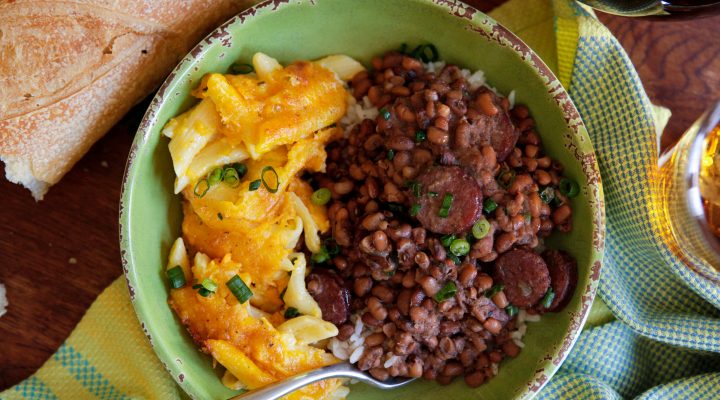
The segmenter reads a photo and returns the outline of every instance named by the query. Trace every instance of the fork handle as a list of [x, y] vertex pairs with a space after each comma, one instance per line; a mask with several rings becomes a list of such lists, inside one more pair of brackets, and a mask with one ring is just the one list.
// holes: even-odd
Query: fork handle
[[252, 390], [231, 398], [227, 400], [274, 400], [312, 383], [323, 379], [344, 377], [349, 378], [363, 378], [362, 373], [358, 371], [348, 363], [343, 362], [331, 365], [308, 371], [285, 379], [271, 384], [258, 389]]

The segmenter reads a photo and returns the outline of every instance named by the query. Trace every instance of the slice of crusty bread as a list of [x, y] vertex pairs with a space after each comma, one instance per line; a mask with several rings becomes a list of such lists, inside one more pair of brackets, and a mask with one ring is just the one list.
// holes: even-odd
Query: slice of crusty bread
[[107, 0], [45, 1], [18, 0], [13, 2], [0, 2], [0, 160], [4, 161], [7, 180], [27, 186], [37, 201], [87, 152], [89, 148], [133, 106], [153, 90], [194, 44], [211, 29], [252, 3], [252, 0]]

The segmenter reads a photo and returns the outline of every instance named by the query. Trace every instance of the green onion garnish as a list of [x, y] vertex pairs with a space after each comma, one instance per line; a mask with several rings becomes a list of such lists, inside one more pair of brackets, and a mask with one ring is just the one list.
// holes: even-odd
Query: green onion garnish
[[293, 307], [288, 307], [290, 308], [287, 308], [284, 314], [285, 319], [289, 319], [294, 318], [300, 315], [300, 313], [297, 309]]
[[419, 197], [421, 196], [421, 192], [422, 186], [419, 182], [413, 181], [410, 182], [410, 187], [415, 197]]
[[539, 196], [542, 201], [547, 204], [549, 204], [555, 197], [555, 192], [552, 186], [547, 186], [540, 191]]
[[518, 312], [519, 311], [517, 306], [511, 305], [507, 305], [509, 306], [505, 307], [505, 310], [508, 316], [511, 318], [517, 314]]
[[419, 204], [413, 204], [410, 209], [410, 216], [417, 216], [417, 215], [421, 209], [421, 205]]
[[[432, 44], [428, 44], [424, 45], [419, 45], [411, 52], [411, 56], [415, 58], [419, 58], [421, 60], [426, 63], [429, 62], [435, 62], [439, 60], [439, 54], [437, 48]], [[428, 55], [428, 49], [430, 53]]]
[[384, 107], [379, 110], [380, 114], [385, 121], [391, 120], [390, 119], [391, 116], [390, 111], [389, 111], [385, 108]]
[[[267, 166], [262, 169], [261, 176], [262, 184], [266, 187], [267, 191], [271, 193], [275, 193], [278, 191], [279, 185], [280, 183], [278, 174], [272, 166]], [[272, 172], [275, 176], [275, 183], [274, 187], [271, 187], [267, 181], [264, 175], [268, 172]]]
[[211, 295], [213, 292], [207, 289], [201, 284], [196, 284], [191, 287], [199, 292], [197, 293], [203, 297], [207, 297]]
[[526, 213], [524, 213], [523, 216], [526, 223], [530, 223], [532, 220], [532, 215], [528, 212]]
[[484, 212], [489, 213], [494, 211], [498, 206], [496, 202], [491, 198], [488, 198], [484, 200], [483, 206]]
[[478, 220], [472, 227], [472, 235], [477, 239], [481, 239], [485, 237], [489, 232], [492, 225], [483, 217]]
[[447, 254], [447, 258], [451, 259], [454, 263], [456, 265], [460, 265], [461, 263], [461, 262], [460, 258], [451, 252]]
[[438, 193], [433, 191], [429, 191], [431, 192], [428, 192], [428, 196], [433, 197], [433, 198], [438, 196], [440, 194]]
[[311, 196], [311, 202], [316, 205], [324, 205], [328, 203], [332, 196], [332, 192], [326, 188], [322, 188], [315, 191]]
[[404, 207], [400, 204], [392, 202], [388, 202], [390, 203], [386, 203], [389, 210], [393, 212], [394, 213], [401, 213], [404, 211]]
[[468, 241], [464, 239], [460, 238], [452, 241], [449, 248], [452, 253], [457, 256], [463, 256], [469, 253], [470, 249], [470, 245]]
[[173, 289], [177, 289], [185, 286], [186, 282], [184, 274], [182, 269], [179, 265], [174, 267], [167, 270], [166, 274], [170, 283], [170, 287]]
[[545, 295], [544, 296], [541, 300], [541, 305], [545, 308], [549, 308], [551, 305], [555, 297], [555, 294], [552, 288], [549, 288]]
[[247, 173], [247, 168], [244, 164], [240, 163], [233, 163], [228, 166], [225, 168], [229, 167], [235, 169], [237, 172], [239, 180], [240, 179], [244, 177]]
[[242, 304], [251, 298], [253, 294], [250, 289], [240, 277], [236, 273], [231, 279], [226, 282], [227, 287], [238, 300]]
[[513, 170], [503, 170], [498, 177], [498, 184], [505, 189], [509, 188], [512, 184], [514, 181], [516, 177], [516, 172]]
[[426, 132], [421, 130], [417, 130], [415, 134], [415, 141], [418, 142], [418, 143], [423, 141], [426, 140], [427, 136]]
[[210, 186], [207, 179], [203, 178], [197, 182], [194, 188], [194, 192], [195, 196], [201, 198], [207, 193], [210, 188]]
[[493, 296], [498, 293], [504, 289], [504, 285], [502, 284], [496, 284], [486, 291], [485, 291], [484, 295], [489, 298]]
[[201, 285], [206, 289], [211, 292], [215, 292], [216, 291], [218, 286], [217, 285], [212, 279], [208, 278], [207, 278], [202, 281]]
[[233, 188], [239, 186], [240, 180], [237, 170], [233, 168], [227, 167], [223, 171], [223, 182]]
[[208, 175], [207, 180], [209, 186], [213, 186], [223, 180], [223, 169], [221, 168], [216, 168]]
[[387, 152], [387, 159], [389, 160], [393, 160], [395, 153], [393, 149], [389, 149]]
[[571, 198], [576, 197], [579, 193], [579, 185], [573, 180], [566, 178], [562, 178], [559, 184], [559, 188], [562, 194], [566, 195], [566, 196]]
[[314, 263], [318, 264], [323, 263], [329, 260], [330, 256], [325, 246], [321, 246], [320, 250], [316, 253], [312, 254], [311, 259]]
[[448, 299], [454, 297], [457, 291], [457, 287], [454, 282], [450, 281], [445, 284], [435, 295], [434, 297], [437, 302], [441, 302]]
[[249, 64], [241, 63], [234, 63], [230, 65], [229, 71], [233, 74], [238, 74], [242, 75], [252, 73], [254, 70], [253, 66]]
[[218, 213], [217, 216], [218, 220], [222, 221], [223, 219], [223, 215], [220, 213]]
[[447, 218], [449, 214], [452, 204], [454, 197], [453, 195], [449, 193], [445, 193], [440, 209], [438, 213], [438, 216], [442, 218]]
[[259, 179], [249, 183], [249, 191], [254, 191], [258, 189], [259, 188], [261, 184], [261, 180]]
[[329, 238], [324, 241], [325, 247], [326, 250], [329, 256], [334, 256], [339, 254], [341, 250], [339, 245], [337, 244], [333, 238]]
[[451, 244], [456, 238], [457, 237], [453, 234], [449, 234], [441, 237], [440, 240], [443, 247], [448, 248]]

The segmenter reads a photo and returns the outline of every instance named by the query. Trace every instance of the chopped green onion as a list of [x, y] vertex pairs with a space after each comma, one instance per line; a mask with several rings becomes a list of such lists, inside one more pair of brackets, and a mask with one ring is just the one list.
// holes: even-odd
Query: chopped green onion
[[421, 205], [419, 204], [413, 204], [410, 209], [410, 215], [414, 217], [414, 216], [418, 216], [417, 215], [421, 209]]
[[444, 246], [442, 247], [448, 248], [451, 244], [456, 238], [457, 237], [453, 234], [447, 234], [449, 235], [442, 236], [440, 239], [441, 243]]
[[555, 294], [552, 288], [549, 288], [545, 295], [544, 296], [541, 300], [541, 305], [545, 308], [549, 308], [551, 305], [555, 297]]
[[379, 110], [381, 116], [385, 121], [389, 121], [391, 116], [391, 113], [384, 107]]
[[452, 241], [449, 248], [450, 248], [451, 253], [457, 256], [463, 256], [469, 253], [470, 249], [470, 245], [468, 241], [461, 238], [459, 238]]
[[488, 198], [484, 200], [483, 206], [484, 212], [489, 213], [490, 213], [497, 209], [498, 205], [492, 198]]
[[300, 315], [300, 313], [297, 308], [292, 307], [288, 307], [290, 308], [287, 308], [284, 314], [285, 319], [289, 319], [294, 318]]
[[571, 198], [576, 197], [579, 193], [579, 185], [573, 180], [566, 178], [562, 178], [559, 184], [559, 188], [562, 194], [566, 195], [566, 196]]
[[441, 302], [451, 298], [455, 295], [457, 291], [457, 287], [453, 281], [448, 282], [436, 293], [434, 297], [437, 302]]
[[427, 136], [426, 132], [421, 130], [417, 130], [415, 134], [415, 141], [418, 142], [418, 143], [423, 141], [426, 140]]
[[240, 180], [238, 173], [236, 169], [230, 167], [226, 167], [223, 171], [223, 181], [228, 185], [233, 188], [239, 186]]
[[255, 191], [259, 188], [261, 184], [261, 180], [259, 179], [249, 183], [249, 191]]
[[184, 274], [182, 269], [179, 265], [174, 267], [167, 270], [166, 274], [170, 283], [170, 287], [173, 289], [177, 289], [185, 286], [186, 282]]
[[516, 177], [516, 172], [513, 170], [503, 170], [498, 177], [498, 184], [502, 187], [506, 189], [510, 187], [514, 181]]
[[211, 294], [213, 293], [213, 292], [207, 289], [201, 284], [196, 284], [191, 287], [199, 292], [197, 293], [203, 297], [207, 297]]
[[393, 160], [395, 153], [393, 149], [389, 149], [387, 152], [387, 159], [389, 160]]
[[433, 191], [429, 191], [431, 192], [428, 192], [428, 196], [433, 197], [433, 198], [438, 196], [440, 194], [438, 193]]
[[201, 198], [207, 193], [210, 188], [210, 186], [207, 179], [203, 178], [204, 179], [199, 180], [195, 186], [194, 191], [195, 196]]
[[242, 75], [252, 73], [254, 70], [253, 66], [249, 64], [241, 63], [232, 63], [229, 69], [232, 74], [237, 74]]
[[[267, 190], [267, 191], [271, 193], [275, 193], [278, 191], [279, 185], [280, 183], [278, 174], [272, 166], [267, 166], [262, 169], [261, 175], [261, 179], [263, 184]], [[275, 186], [273, 187], [270, 186], [265, 178], [266, 171], [267, 172], [272, 172], [275, 176]]]
[[335, 241], [333, 238], [329, 238], [324, 241], [325, 247], [326, 250], [329, 256], [334, 256], [339, 254], [341, 250], [339, 246]]
[[508, 316], [511, 318], [517, 314], [519, 310], [517, 306], [511, 305], [507, 305], [509, 306], [505, 307], [505, 310]]
[[460, 258], [451, 252], [447, 254], [447, 258], [451, 259], [454, 263], [456, 265], [460, 265], [461, 263], [461, 262]]
[[485, 237], [489, 232], [492, 225], [483, 217], [478, 220], [472, 227], [472, 235], [477, 239], [481, 239]]
[[445, 193], [440, 209], [438, 213], [438, 216], [442, 218], [447, 218], [449, 214], [452, 204], [454, 196], [453, 195], [449, 193]]
[[209, 186], [213, 186], [222, 181], [223, 179], [223, 169], [221, 168], [216, 168], [212, 171], [211, 171], [207, 178], [207, 181]]
[[414, 181], [410, 181], [409, 183], [409, 187], [410, 187], [415, 197], [419, 197], [421, 196], [421, 192], [422, 186], [419, 182]]
[[248, 300], [254, 295], [250, 289], [240, 277], [236, 273], [231, 279], [226, 282], [226, 286], [238, 300], [242, 304]]
[[218, 286], [217, 285], [212, 279], [208, 278], [207, 278], [202, 281], [201, 285], [206, 289], [211, 292], [215, 292], [216, 291]]
[[324, 205], [328, 203], [332, 196], [332, 192], [326, 188], [322, 188], [315, 191], [311, 196], [311, 202], [316, 205]]
[[311, 259], [313, 262], [318, 264], [323, 263], [329, 260], [330, 256], [325, 246], [321, 246], [320, 250], [316, 253], [312, 254]]
[[244, 164], [240, 163], [234, 163], [227, 166], [234, 169], [237, 171], [238, 177], [240, 179], [244, 177], [247, 173], [247, 168]]
[[[419, 58], [421, 60], [426, 63], [429, 62], [435, 62], [439, 60], [439, 54], [437, 48], [432, 44], [428, 44], [424, 45], [419, 45], [412, 51], [411, 56], [415, 58]], [[430, 54], [426, 51], [429, 50]]]
[[218, 220], [222, 221], [223, 219], [223, 215], [220, 213], [218, 213], [217, 216]]
[[389, 202], [390, 203], [386, 203], [389, 210], [393, 212], [394, 213], [401, 213], [405, 210], [404, 209], [402, 205], [397, 203]]
[[555, 192], [553, 188], [554, 187], [548, 186], [546, 187], [540, 191], [539, 195], [542, 201], [547, 204], [551, 203], [551, 202], [555, 197]]
[[500, 292], [504, 289], [504, 285], [502, 284], [496, 284], [489, 289], [485, 291], [484, 295], [489, 298]]
[[530, 223], [532, 220], [532, 215], [528, 212], [526, 213], [524, 213], [523, 216], [526, 223]]

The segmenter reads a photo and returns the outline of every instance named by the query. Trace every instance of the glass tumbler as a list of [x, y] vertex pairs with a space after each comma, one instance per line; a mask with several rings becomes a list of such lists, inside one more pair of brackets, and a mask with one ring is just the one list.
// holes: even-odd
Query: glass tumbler
[[683, 135], [675, 146], [660, 158], [660, 204], [663, 234], [672, 251], [697, 273], [720, 284], [720, 225], [720, 101], [718, 101], [695, 122]]

